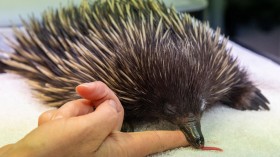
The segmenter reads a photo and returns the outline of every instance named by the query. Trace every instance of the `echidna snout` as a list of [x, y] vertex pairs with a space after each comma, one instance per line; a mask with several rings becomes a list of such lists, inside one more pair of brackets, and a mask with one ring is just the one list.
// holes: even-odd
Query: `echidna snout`
[[201, 129], [200, 120], [200, 116], [195, 116], [194, 114], [190, 113], [185, 119], [181, 120], [180, 119], [180, 124], [177, 125], [181, 128], [180, 129], [184, 134], [186, 138], [190, 145], [196, 148], [200, 148], [204, 147], [204, 138]]

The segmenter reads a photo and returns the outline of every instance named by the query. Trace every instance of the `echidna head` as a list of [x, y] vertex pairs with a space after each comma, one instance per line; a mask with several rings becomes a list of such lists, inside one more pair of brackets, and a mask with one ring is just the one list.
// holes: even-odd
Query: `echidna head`
[[204, 138], [201, 129], [200, 121], [202, 113], [205, 108], [205, 102], [203, 101], [196, 101], [191, 103], [193, 103], [193, 105], [177, 105], [165, 104], [164, 111], [168, 118], [170, 122], [174, 123], [175, 125], [179, 126], [180, 129], [184, 134], [186, 138], [190, 144], [191, 145], [196, 148], [202, 148], [204, 145]]
[[[180, 128], [184, 133], [189, 143], [196, 148], [201, 148], [204, 144], [204, 139], [201, 131], [200, 120], [203, 112], [206, 106], [205, 102], [208, 97], [209, 89], [207, 88], [208, 84], [208, 77], [206, 76], [206, 71], [204, 67], [200, 66], [199, 62], [191, 54], [197, 55], [198, 54], [197, 50], [187, 44], [182, 43], [181, 45], [176, 42], [177, 46], [167, 45], [161, 52], [160, 58], [156, 56], [149, 56], [152, 61], [146, 69], [153, 69], [151, 70], [147, 70], [147, 82], [144, 87], [150, 87], [147, 95], [153, 103], [148, 106], [153, 106], [153, 104], [160, 104], [162, 106], [162, 112], [156, 113], [154, 114], [160, 114], [158, 117], [162, 118], [180, 127]], [[158, 106], [154, 106], [157, 108], [151, 110], [158, 110]]]
[[[188, 40], [185, 40], [173, 35], [168, 38], [164, 38], [160, 43], [156, 43], [156, 46], [150, 44], [151, 47], [142, 50], [142, 48], [137, 49], [137, 53], [130, 53], [134, 50], [128, 51], [126, 57], [120, 57], [120, 63], [132, 63], [133, 66], [120, 65], [120, 69], [125, 69], [126, 76], [135, 79], [137, 83], [137, 87], [134, 86], [131, 93], [141, 93], [133, 97], [140, 100], [136, 108], [134, 102], [128, 103], [134, 105], [125, 105], [127, 110], [138, 112], [133, 115], [143, 114], [160, 119], [166, 120], [180, 127], [180, 128], [184, 133], [188, 141], [193, 147], [198, 148], [203, 147], [204, 141], [200, 125], [200, 119], [205, 106], [205, 101], [210, 90], [211, 89], [207, 88], [208, 84], [207, 68], [203, 63], [205, 55], [200, 56], [200, 48], [198, 48]], [[129, 96], [121, 96], [131, 98], [131, 94]], [[131, 89], [128, 85], [126, 89]], [[134, 106], [132, 109], [128, 106]]]

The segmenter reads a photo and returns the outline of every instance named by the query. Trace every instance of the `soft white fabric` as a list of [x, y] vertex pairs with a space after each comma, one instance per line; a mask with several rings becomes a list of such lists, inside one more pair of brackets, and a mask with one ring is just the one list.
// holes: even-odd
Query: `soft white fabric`
[[[250, 72], [250, 78], [254, 81], [271, 103], [270, 105], [271, 111], [240, 111], [220, 105], [211, 109], [205, 113], [202, 119], [202, 128], [207, 146], [214, 146], [222, 148], [224, 152], [206, 151], [196, 150], [189, 147], [176, 149], [155, 155], [156, 156], [197, 156], [201, 157], [206, 156], [260, 156], [280, 156], [280, 104], [280, 80], [280, 67], [275, 63], [231, 42], [228, 47], [233, 47], [232, 54], [239, 57], [240, 63]], [[13, 143], [17, 141], [37, 126], [37, 119], [39, 114], [51, 108], [43, 105], [40, 101], [33, 98], [29, 87], [23, 78], [12, 74], [0, 74], [0, 147], [6, 144]], [[0, 38], [0, 49], [5, 47]], [[9, 30], [5, 30], [4, 33], [9, 35]]]

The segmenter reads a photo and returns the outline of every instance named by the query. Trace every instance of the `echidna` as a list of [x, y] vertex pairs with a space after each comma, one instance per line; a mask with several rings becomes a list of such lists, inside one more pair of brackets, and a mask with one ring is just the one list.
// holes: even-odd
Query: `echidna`
[[23, 21], [25, 30], [14, 29], [16, 41], [9, 43], [15, 51], [8, 59], [2, 59], [1, 64], [5, 65], [6, 71], [16, 73], [29, 79], [33, 88], [38, 92], [41, 99], [51, 106], [59, 106], [68, 101], [79, 98], [74, 89], [78, 84], [99, 80], [108, 85], [117, 95], [125, 109], [125, 122], [161, 120], [166, 120], [176, 125], [182, 130], [190, 144], [196, 148], [201, 148], [204, 144], [204, 139], [200, 128], [200, 120], [204, 111], [218, 102], [240, 110], [251, 110], [268, 109], [268, 101], [248, 78], [245, 70], [239, 66], [236, 58], [230, 56], [230, 49], [226, 49], [227, 39], [220, 35], [219, 29], [213, 31], [207, 23], [203, 23], [184, 13], [178, 13], [172, 8], [166, 7], [163, 3], [156, 0], [100, 0], [90, 4], [84, 0], [80, 6], [71, 5], [54, 10], [49, 10], [44, 13], [41, 21], [31, 17], [29, 22]]

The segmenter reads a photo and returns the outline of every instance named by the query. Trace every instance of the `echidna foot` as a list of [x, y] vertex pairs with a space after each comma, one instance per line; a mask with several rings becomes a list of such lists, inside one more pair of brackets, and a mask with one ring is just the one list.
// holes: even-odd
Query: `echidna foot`
[[244, 94], [240, 97], [238, 101], [236, 101], [233, 105], [229, 105], [232, 107], [239, 110], [269, 110], [269, 105], [268, 107], [269, 101], [267, 99], [261, 92], [258, 88], [254, 88], [256, 89], [252, 92], [245, 94]]
[[269, 102], [265, 96], [263, 95], [259, 89], [256, 89], [256, 91], [252, 93], [249, 103], [245, 105], [243, 105], [242, 110], [269, 110], [268, 103], [269, 105]]

